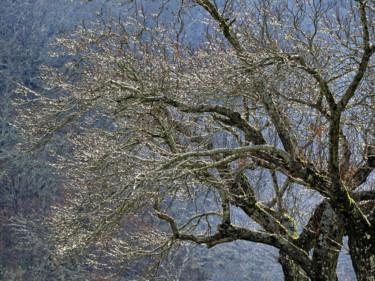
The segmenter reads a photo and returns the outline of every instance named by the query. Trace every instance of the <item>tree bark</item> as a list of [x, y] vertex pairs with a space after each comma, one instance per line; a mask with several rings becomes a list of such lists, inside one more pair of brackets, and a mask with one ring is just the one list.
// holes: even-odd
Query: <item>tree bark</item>
[[318, 234], [313, 253], [313, 260], [316, 264], [321, 275], [325, 277], [330, 281], [338, 280], [336, 272], [337, 264], [339, 255], [342, 245], [342, 241], [344, 234], [344, 228], [342, 223], [340, 219], [329, 204], [327, 204], [321, 219]]
[[[308, 281], [309, 279], [305, 271], [289, 256], [284, 252], [283, 251], [279, 251], [279, 258], [278, 260], [282, 267], [284, 275], [284, 280], [287, 281]], [[280, 221], [285, 228], [291, 233], [295, 233], [297, 232], [297, 228], [295, 222], [291, 217], [286, 214], [283, 214], [281, 218], [279, 218]]]
[[335, 213], [341, 215], [342, 220], [344, 223], [349, 240], [348, 243], [353, 266], [358, 281], [375, 281], [375, 233], [373, 217], [373, 212], [367, 218], [366, 216], [346, 191], [338, 190], [338, 195], [331, 200]]
[[282, 267], [284, 276], [284, 281], [308, 281], [309, 279], [307, 275], [301, 267], [291, 258], [285, 253], [283, 251], [279, 251], [279, 258], [278, 260]]
[[361, 232], [357, 231], [356, 233], [349, 233], [349, 244], [350, 254], [352, 262], [358, 281], [375, 281], [375, 242], [374, 236], [369, 233], [369, 231], [365, 231]]

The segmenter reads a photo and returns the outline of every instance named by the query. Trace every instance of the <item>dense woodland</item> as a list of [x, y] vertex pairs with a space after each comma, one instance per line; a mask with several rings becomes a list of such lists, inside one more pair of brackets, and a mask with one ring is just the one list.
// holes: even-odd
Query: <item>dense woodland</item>
[[54, 36], [75, 24], [76, 17], [83, 16], [85, 11], [80, 6], [67, 1], [1, 1], [0, 6], [1, 13], [0, 42], [0, 85], [1, 99], [0, 103], [1, 121], [0, 129], [1, 135], [0, 161], [1, 165], [0, 192], [0, 280], [85, 280], [79, 268], [72, 269], [68, 267], [53, 268], [49, 254], [50, 246], [46, 240], [47, 229], [42, 225], [42, 217], [48, 214], [51, 202], [61, 197], [60, 191], [61, 183], [59, 178], [52, 176], [51, 169], [47, 164], [48, 158], [45, 153], [33, 154], [24, 154], [16, 146], [20, 141], [20, 136], [13, 126], [15, 114], [11, 99], [14, 94], [16, 83], [21, 83], [28, 87], [35, 89], [41, 89], [43, 84], [40, 78], [40, 65], [61, 65], [62, 61], [52, 61], [48, 53], [48, 44], [52, 43]]
[[243, 1], [239, 0], [99, 1], [6, 0], [1, 2], [0, 49], [0, 133], [0, 280], [13, 280], [157, 280], [375, 280], [374, 180], [375, 156], [375, 101], [374, 97], [375, 5], [374, 1]]

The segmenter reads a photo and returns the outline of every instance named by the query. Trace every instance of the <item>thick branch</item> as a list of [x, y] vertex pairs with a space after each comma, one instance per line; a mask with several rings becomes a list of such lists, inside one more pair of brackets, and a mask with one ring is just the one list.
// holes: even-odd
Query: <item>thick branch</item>
[[334, 98], [333, 94], [329, 88], [328, 82], [323, 78], [319, 72], [312, 68], [308, 66], [304, 59], [302, 57], [298, 56], [290, 56], [289, 59], [297, 61], [300, 65], [301, 69], [302, 69], [314, 77], [314, 78], [318, 83], [321, 91], [325, 97], [329, 105], [330, 109], [334, 108], [336, 106], [336, 102]]
[[298, 143], [290, 127], [288, 119], [283, 112], [280, 111], [275, 104], [271, 96], [263, 86], [263, 89], [259, 89], [261, 94], [263, 103], [274, 125], [278, 135], [284, 147], [284, 149], [294, 157], [297, 157]]
[[353, 193], [352, 196], [353, 200], [355, 200], [357, 202], [371, 200], [375, 200], [375, 190], [364, 190], [366, 191], [361, 191]]
[[212, 2], [208, 0], [192, 0], [196, 3], [203, 7], [212, 17], [219, 25], [222, 30], [225, 37], [237, 52], [239, 54], [241, 54], [245, 52], [244, 48], [242, 46], [237, 38], [233, 32], [232, 32], [230, 27], [231, 23], [226, 20], [219, 12], [218, 10]]
[[367, 155], [367, 159], [365, 163], [355, 171], [353, 178], [355, 184], [354, 187], [357, 187], [365, 182], [366, 182], [367, 178], [370, 174], [375, 168], [375, 146], [370, 146], [368, 149]]
[[[266, 141], [261, 132], [247, 122], [246, 120], [242, 119], [240, 114], [223, 106], [217, 105], [189, 105], [169, 98], [164, 96], [147, 97], [143, 96], [140, 92], [136, 92], [118, 100], [119, 104], [120, 103], [127, 100], [133, 99], [137, 99], [145, 103], [159, 102], [164, 103], [179, 109], [183, 112], [190, 113], [216, 113], [227, 117], [229, 120], [225, 120], [227, 124], [235, 126], [244, 132], [245, 135], [248, 140], [257, 145], [262, 144], [266, 144]], [[124, 90], [127, 90], [127, 84]]]
[[222, 243], [231, 242], [237, 240], [243, 240], [260, 243], [276, 247], [294, 258], [309, 275], [310, 276], [316, 276], [316, 270], [312, 262], [309, 258], [307, 253], [285, 239], [277, 235], [254, 230], [250, 230], [232, 225], [219, 225], [218, 229], [220, 231], [213, 235], [196, 235], [185, 233], [180, 233], [177, 229], [176, 225], [172, 218], [164, 214], [158, 213], [159, 218], [163, 219], [170, 223], [173, 233], [174, 238], [179, 240], [192, 241], [198, 244], [206, 244], [209, 248]]
[[367, 69], [367, 67], [371, 57], [375, 51], [375, 46], [370, 47], [370, 42], [368, 26], [366, 13], [365, 9], [366, 1], [358, 1], [360, 4], [359, 9], [360, 15], [360, 19], [362, 24], [363, 36], [362, 35], [363, 41], [363, 45], [364, 53], [363, 53], [359, 67], [353, 79], [345, 93], [342, 98], [338, 104], [338, 109], [340, 113], [344, 110], [349, 101], [353, 96], [359, 85]]
[[267, 210], [260, 205], [256, 200], [254, 192], [247, 178], [243, 173], [238, 174], [233, 183], [229, 188], [230, 193], [232, 196], [232, 204], [242, 209], [245, 213], [262, 227], [269, 233], [281, 235], [283, 237], [287, 237], [289, 241], [294, 239], [293, 234], [288, 231], [275, 217], [275, 216], [271, 213], [275, 211], [269, 209]]
[[236, 226], [231, 225], [228, 229], [222, 230], [225, 234], [231, 237], [235, 240], [244, 240], [248, 241], [261, 243], [273, 246], [283, 251], [292, 257], [307, 273], [310, 277], [314, 278], [317, 273], [315, 268], [312, 262], [309, 258], [307, 253], [301, 249], [295, 246], [294, 244], [279, 236], [274, 234], [270, 234], [254, 230], [250, 230], [246, 229]]
[[307, 252], [309, 252], [313, 247], [319, 233], [319, 227], [322, 216], [324, 212], [328, 206], [328, 200], [324, 200], [318, 205], [316, 207], [309, 221], [305, 227], [303, 229], [298, 239], [297, 244], [298, 246]]

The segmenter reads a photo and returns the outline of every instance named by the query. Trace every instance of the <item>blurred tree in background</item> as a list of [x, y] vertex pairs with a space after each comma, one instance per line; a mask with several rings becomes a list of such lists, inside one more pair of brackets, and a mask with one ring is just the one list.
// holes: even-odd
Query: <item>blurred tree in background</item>
[[52, 176], [52, 169], [47, 163], [49, 159], [46, 153], [34, 154], [24, 154], [15, 147], [21, 141], [18, 133], [12, 125], [15, 115], [14, 107], [9, 100], [14, 93], [16, 82], [21, 83], [35, 90], [42, 90], [43, 83], [40, 77], [39, 67], [43, 65], [58, 66], [63, 60], [52, 60], [48, 53], [48, 45], [54, 41], [54, 36], [68, 27], [72, 27], [76, 22], [76, 18], [83, 9], [76, 9], [83, 5], [73, 4], [69, 1], [19, 0], [5, 0], [0, 2], [1, 15], [0, 20], [0, 97], [0, 280], [84, 280], [76, 272], [61, 268], [53, 269], [51, 260], [47, 252], [50, 247], [45, 239], [47, 233], [46, 229], [41, 223], [41, 216], [48, 213], [51, 201], [59, 197], [60, 178]]

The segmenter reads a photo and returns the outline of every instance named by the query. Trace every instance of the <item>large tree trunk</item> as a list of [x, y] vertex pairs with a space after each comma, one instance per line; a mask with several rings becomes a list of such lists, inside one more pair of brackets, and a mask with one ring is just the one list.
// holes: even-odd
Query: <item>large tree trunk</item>
[[358, 281], [375, 281], [375, 243], [374, 234], [370, 235], [369, 231], [362, 231], [364, 232], [349, 233], [349, 244], [350, 254], [352, 262]]
[[368, 217], [366, 216], [349, 195], [342, 192], [341, 193], [337, 192], [338, 194], [334, 201], [334, 208], [337, 215], [341, 213], [341, 217], [344, 222], [349, 240], [348, 241], [350, 254], [354, 270], [356, 274], [358, 281], [375, 281], [375, 224], [374, 217], [375, 211], [372, 211]]
[[329, 204], [327, 204], [321, 219], [318, 234], [315, 244], [313, 255], [313, 260], [318, 268], [320, 274], [330, 281], [338, 280], [336, 272], [338, 259], [339, 255], [342, 245], [342, 241], [344, 234], [344, 229], [343, 225], [341, 221]]
[[[313, 248], [313, 257], [312, 257], [317, 269], [317, 276], [311, 277], [311, 280], [318, 281], [332, 281], [337, 280], [337, 276], [336, 272], [339, 253], [341, 249], [342, 241], [344, 234], [344, 227], [342, 221], [335, 213], [328, 201], [329, 200], [324, 200], [315, 208], [314, 212], [309, 221], [300, 235], [299, 239], [298, 246], [308, 252]], [[294, 279], [288, 279], [285, 277], [286, 280], [299, 280], [298, 277]]]

